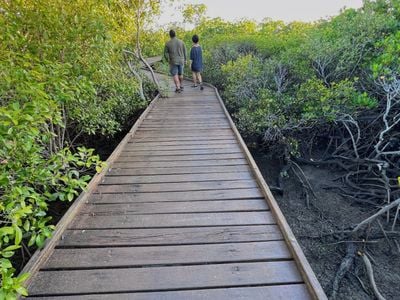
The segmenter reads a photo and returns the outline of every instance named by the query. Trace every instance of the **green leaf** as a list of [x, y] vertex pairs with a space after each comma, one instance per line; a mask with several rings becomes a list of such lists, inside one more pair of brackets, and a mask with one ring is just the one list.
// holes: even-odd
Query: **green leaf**
[[23, 227], [26, 232], [28, 232], [30, 228], [30, 221], [28, 220], [26, 220]]
[[71, 202], [74, 198], [74, 194], [72, 193], [68, 193], [67, 197], [68, 201], [70, 201]]
[[25, 273], [21, 275], [17, 278], [17, 279], [19, 283], [21, 283], [25, 281], [30, 277], [30, 273]]
[[16, 292], [21, 295], [24, 296], [28, 296], [28, 292], [26, 288], [22, 286], [18, 286], [20, 287], [16, 288]]
[[21, 243], [22, 239], [22, 230], [17, 226], [15, 226], [15, 244], [18, 245]]
[[7, 247], [2, 251], [13, 251], [18, 249], [22, 247], [18, 245], [12, 245]]
[[4, 258], [9, 258], [13, 256], [14, 254], [14, 252], [12, 251], [4, 251], [3, 250], [2, 255]]

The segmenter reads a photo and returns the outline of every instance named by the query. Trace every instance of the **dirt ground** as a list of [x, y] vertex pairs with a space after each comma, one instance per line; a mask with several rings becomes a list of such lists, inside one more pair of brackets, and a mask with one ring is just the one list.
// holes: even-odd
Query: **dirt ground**
[[[340, 231], [344, 229], [350, 229], [355, 225], [372, 214], [371, 208], [364, 208], [345, 199], [332, 189], [325, 189], [328, 186], [341, 184], [333, 180], [341, 174], [325, 168], [301, 165], [302, 169], [313, 187], [318, 199], [313, 201], [308, 209], [306, 205], [302, 187], [295, 176], [291, 173], [283, 182], [284, 191], [283, 196], [276, 193], [274, 194], [286, 218], [327, 295], [331, 296], [333, 280], [346, 251], [346, 245], [343, 241], [341, 236], [321, 236], [328, 233]], [[400, 299], [400, 251], [393, 243], [390, 245], [383, 239], [376, 243], [356, 243], [361, 250], [364, 246], [373, 259], [373, 267], [377, 285], [383, 296], [387, 299]], [[355, 266], [341, 283], [337, 299], [366, 300], [375, 299], [367, 278], [364, 266], [360, 258], [356, 258]], [[252, 149], [253, 155], [268, 184], [276, 186], [276, 180], [280, 170], [280, 166], [260, 150]], [[382, 219], [382, 224], [386, 223]]]

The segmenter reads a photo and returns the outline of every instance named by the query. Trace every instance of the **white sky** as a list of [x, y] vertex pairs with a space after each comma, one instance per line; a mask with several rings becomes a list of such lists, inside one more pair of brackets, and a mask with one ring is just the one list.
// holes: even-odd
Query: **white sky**
[[[191, 3], [195, 4], [204, 3], [208, 7], [207, 14], [210, 17], [220, 17], [224, 19], [233, 21], [244, 18], [252, 19], [260, 21], [268, 17], [277, 20], [292, 21], [296, 20], [307, 21], [313, 21], [330, 16], [337, 15], [342, 7], [352, 8], [358, 8], [362, 6], [362, 0], [201, 0], [197, 1], [193, 0], [179, 0], [174, 2], [174, 5], [182, 5], [186, 3]], [[172, 22], [182, 22], [182, 18], [180, 14], [175, 12], [179, 9], [169, 7], [163, 9], [163, 13], [159, 20], [159, 24], [162, 25]]]

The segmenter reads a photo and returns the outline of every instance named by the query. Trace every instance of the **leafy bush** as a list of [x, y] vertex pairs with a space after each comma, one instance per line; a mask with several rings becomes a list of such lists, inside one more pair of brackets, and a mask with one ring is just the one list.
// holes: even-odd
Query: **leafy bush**
[[[92, 149], [87, 149], [76, 144], [77, 138], [97, 135], [110, 136], [121, 130], [129, 117], [148, 104], [140, 98], [137, 79], [131, 76], [124, 64], [122, 50], [133, 42], [134, 25], [131, 8], [126, 1], [115, 0], [109, 1], [85, 0], [68, 1], [56, 0], [21, 0], [17, 1], [0, 1], [0, 201], [0, 266], [1, 278], [0, 299], [13, 299], [19, 294], [27, 294], [22, 284], [28, 275], [16, 276], [16, 256], [43, 246], [45, 239], [51, 236], [54, 227], [48, 214], [49, 205], [55, 201], [73, 201], [86, 186], [95, 170], [99, 171], [104, 166]], [[145, 51], [150, 54], [155, 49], [150, 40], [146, 45]], [[150, 32], [144, 38], [156, 38]], [[145, 89], [150, 92], [149, 86], [146, 82]]]
[[10, 260], [16, 250], [33, 246], [42, 247], [46, 238], [50, 237], [54, 226], [49, 224], [51, 217], [47, 216], [48, 203], [55, 200], [72, 201], [86, 185], [87, 181], [92, 177], [86, 173], [94, 167], [99, 170], [102, 166], [98, 156], [93, 155], [93, 150], [78, 148], [79, 152], [74, 154], [67, 148], [54, 152], [48, 146], [55, 137], [49, 129], [49, 123], [58, 124], [62, 121], [55, 102], [44, 102], [32, 101], [21, 105], [15, 102], [0, 108], [0, 194], [1, 198], [0, 207], [0, 246], [2, 258], [0, 260], [2, 286], [0, 290], [0, 297], [9, 299], [19, 293], [25, 295], [26, 293], [21, 284], [27, 275], [22, 275], [17, 278], [13, 278], [15, 270]]

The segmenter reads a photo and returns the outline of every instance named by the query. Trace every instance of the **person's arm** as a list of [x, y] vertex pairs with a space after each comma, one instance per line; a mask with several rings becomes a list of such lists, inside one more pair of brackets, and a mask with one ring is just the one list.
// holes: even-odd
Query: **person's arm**
[[183, 47], [184, 57], [185, 65], [187, 62], [187, 56], [185, 43], [183, 43]]
[[193, 46], [190, 51], [190, 59], [189, 57], [190, 61], [193, 61], [194, 57], [194, 55], [193, 51], [194, 53]]
[[193, 46], [190, 51], [190, 56], [189, 60], [190, 58], [189, 65], [191, 68], [194, 58], [194, 51]]

